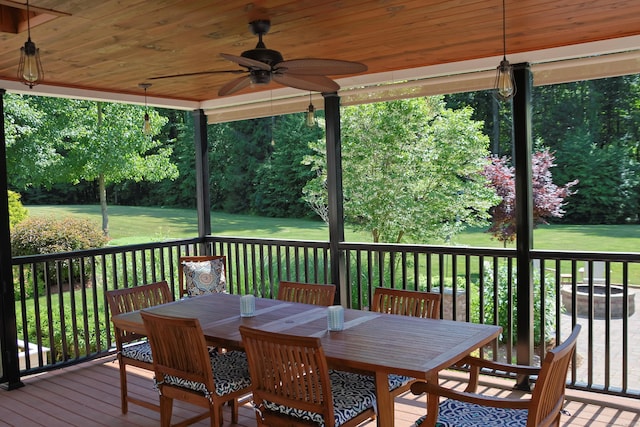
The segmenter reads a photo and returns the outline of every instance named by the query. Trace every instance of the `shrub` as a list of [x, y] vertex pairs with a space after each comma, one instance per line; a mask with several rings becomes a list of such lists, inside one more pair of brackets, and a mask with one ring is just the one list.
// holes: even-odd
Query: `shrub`
[[[99, 228], [86, 219], [69, 217], [61, 219], [42, 217], [35, 217], [26, 219], [15, 226], [11, 234], [12, 256], [20, 256], [66, 252], [103, 247], [108, 241]], [[37, 279], [39, 283], [55, 283], [59, 285], [71, 284], [80, 281], [81, 259], [69, 259], [47, 263], [48, 271], [46, 279], [44, 275], [45, 267], [44, 263], [37, 265]], [[85, 278], [90, 277], [91, 267], [85, 266]], [[72, 279], [69, 278], [69, 260], [73, 264]], [[33, 289], [24, 289], [27, 294], [35, 293]], [[38, 294], [42, 294], [43, 288], [39, 288]], [[58, 277], [62, 279], [62, 283], [58, 283]]]
[[[498, 319], [496, 323], [503, 328], [502, 342], [506, 342], [510, 331], [513, 342], [517, 342], [517, 331], [516, 327], [517, 311], [517, 272], [515, 266], [511, 271], [511, 291], [509, 287], [508, 267], [504, 266], [499, 267], [498, 271], [494, 272], [490, 264], [485, 264], [484, 290], [485, 300], [483, 323], [494, 323], [493, 314], [494, 289], [493, 288], [494, 274], [498, 275], [497, 297], [498, 305]], [[538, 274], [534, 272], [533, 278], [534, 316], [533, 322], [534, 332], [534, 345], [541, 345], [543, 340], [547, 342], [553, 338], [555, 329], [555, 293], [554, 280], [544, 280], [544, 307], [542, 307], [541, 292], [543, 288]], [[546, 336], [542, 338], [541, 323], [541, 317], [543, 311], [546, 324], [544, 326]], [[479, 306], [473, 303], [474, 315], [478, 316]]]
[[28, 211], [22, 204], [20, 200], [21, 196], [20, 194], [9, 190], [8, 193], [8, 200], [9, 214], [10, 228], [13, 229], [15, 225], [26, 219], [28, 215]]
[[57, 219], [45, 217], [34, 217], [27, 219], [16, 225], [11, 235], [12, 251], [12, 256], [18, 256], [42, 254], [48, 254], [80, 250], [103, 247], [108, 241], [97, 226], [85, 219], [69, 217], [61, 219]]

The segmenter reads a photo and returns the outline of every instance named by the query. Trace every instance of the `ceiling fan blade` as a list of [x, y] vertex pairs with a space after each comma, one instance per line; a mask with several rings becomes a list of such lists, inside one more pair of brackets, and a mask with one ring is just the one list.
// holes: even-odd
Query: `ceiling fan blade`
[[236, 63], [243, 66], [251, 68], [255, 68], [267, 71], [271, 71], [271, 65], [255, 60], [241, 56], [238, 56], [229, 54], [221, 53], [220, 56], [228, 60]]
[[152, 77], [148, 78], [148, 80], [154, 80], [170, 78], [185, 77], [201, 75], [214, 74], [224, 74], [222, 73], [236, 74], [247, 73], [247, 70], [213, 70], [211, 71], [207, 71], [188, 73], [177, 74]]
[[272, 77], [273, 80], [283, 85], [295, 88], [309, 91], [326, 92], [334, 92], [341, 88], [336, 82], [329, 78], [324, 76], [304, 75], [297, 75], [285, 73], [284, 74], [274, 73]]
[[283, 61], [276, 65], [276, 69], [285, 68], [287, 74], [306, 75], [330, 75], [353, 74], [359, 73], [367, 71], [368, 67], [364, 64], [357, 62], [329, 59], [307, 58], [309, 59], [299, 59]]
[[223, 96], [232, 94], [246, 87], [248, 87], [251, 83], [250, 76], [246, 75], [235, 79], [226, 84], [222, 87], [220, 89], [218, 93], [219, 96]]

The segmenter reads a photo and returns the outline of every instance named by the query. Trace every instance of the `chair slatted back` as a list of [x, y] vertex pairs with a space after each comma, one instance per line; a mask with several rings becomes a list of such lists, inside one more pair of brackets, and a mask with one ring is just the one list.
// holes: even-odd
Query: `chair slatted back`
[[205, 384], [208, 390], [215, 391], [214, 380], [206, 340], [198, 319], [168, 317], [141, 311], [141, 315], [145, 326], [152, 351], [157, 382], [163, 382], [165, 376], [169, 375]]
[[437, 319], [440, 315], [440, 306], [441, 296], [439, 293], [404, 290], [378, 287], [374, 289], [374, 293], [371, 310], [376, 312], [411, 316], [415, 317], [430, 318]]
[[276, 425], [291, 425], [286, 423], [294, 421], [283, 419], [277, 422], [279, 415], [268, 411], [262, 406], [264, 401], [321, 414], [327, 427], [333, 427], [335, 423], [328, 367], [319, 338], [294, 336], [258, 330], [244, 326], [240, 326], [243, 345], [247, 354], [252, 381], [254, 403], [263, 413], [265, 420], [274, 418]]
[[[145, 285], [138, 286], [107, 291], [106, 295], [108, 303], [112, 316], [123, 313], [126, 313], [170, 302], [174, 300], [167, 282], [165, 280]], [[121, 340], [121, 344], [127, 343], [142, 337], [142, 335], [121, 330], [116, 332], [116, 340]]]
[[279, 284], [277, 299], [279, 300], [324, 306], [328, 306], [333, 305], [336, 291], [336, 286], [332, 284], [312, 284], [296, 282], [282, 281]]
[[580, 325], [575, 325], [571, 335], [560, 345], [549, 351], [546, 355], [542, 363], [540, 372], [531, 399], [531, 407], [527, 421], [527, 427], [533, 427], [558, 426], [561, 414], [560, 412], [564, 405], [567, 373], [576, 347], [578, 337], [581, 327]]

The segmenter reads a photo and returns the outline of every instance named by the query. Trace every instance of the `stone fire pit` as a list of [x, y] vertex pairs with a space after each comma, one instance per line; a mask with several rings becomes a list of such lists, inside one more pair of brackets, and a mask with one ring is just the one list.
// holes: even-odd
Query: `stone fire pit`
[[[600, 284], [593, 284], [593, 314], [594, 318], [601, 319], [605, 318], [606, 312], [606, 294], [607, 286]], [[610, 293], [610, 312], [611, 318], [623, 318], [624, 296], [622, 286], [614, 285], [609, 285]], [[585, 317], [589, 316], [589, 284], [576, 285], [577, 292], [576, 297], [577, 315]], [[567, 311], [572, 311], [572, 290], [569, 286], [561, 290], [562, 302]], [[635, 292], [629, 291], [627, 296], [628, 316], [632, 316], [635, 312]]]

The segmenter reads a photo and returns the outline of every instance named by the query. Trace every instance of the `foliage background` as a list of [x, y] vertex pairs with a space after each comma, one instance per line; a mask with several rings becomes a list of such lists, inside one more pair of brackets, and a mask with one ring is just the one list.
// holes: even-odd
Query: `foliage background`
[[[553, 172], [554, 183], [560, 186], [577, 179], [576, 193], [566, 203], [564, 217], [552, 219], [554, 223], [579, 224], [618, 224], [639, 222], [640, 178], [638, 162], [640, 155], [640, 75], [534, 87], [532, 97], [533, 138], [537, 149], [547, 148], [555, 157], [557, 165]], [[303, 113], [213, 125], [208, 127], [212, 207], [215, 211], [277, 217], [314, 217], [314, 212], [302, 201], [301, 184], [311, 173], [301, 163], [308, 150], [308, 143], [322, 138], [322, 127], [305, 128]], [[109, 205], [195, 207], [192, 113], [158, 109], [157, 114], [167, 119], [156, 138], [162, 148], [172, 148], [170, 159], [179, 172], [177, 179], [152, 183], [129, 180], [108, 184]], [[446, 108], [458, 109], [471, 107], [471, 119], [482, 122], [482, 133], [488, 137], [490, 153], [499, 156], [511, 156], [510, 104], [495, 104], [489, 91], [445, 95]], [[51, 184], [49, 188], [41, 186], [24, 187], [25, 178], [37, 173], [42, 165], [34, 164], [13, 172], [10, 177], [10, 188], [21, 193], [25, 204], [94, 204], [97, 199], [96, 183], [82, 181], [75, 184]], [[7, 139], [9, 146], [18, 142], [19, 136], [32, 137], [44, 119], [43, 113], [54, 108], [39, 98], [10, 94], [5, 96], [6, 103]], [[33, 152], [13, 150], [15, 156], [29, 156]]]

